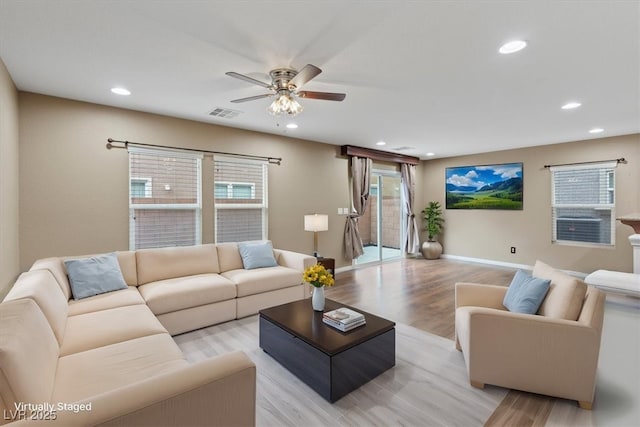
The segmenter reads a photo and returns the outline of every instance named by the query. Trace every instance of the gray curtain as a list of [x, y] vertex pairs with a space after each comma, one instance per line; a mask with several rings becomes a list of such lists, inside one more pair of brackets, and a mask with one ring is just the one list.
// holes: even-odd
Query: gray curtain
[[363, 245], [358, 228], [358, 218], [362, 216], [366, 210], [368, 202], [370, 187], [370, 178], [372, 161], [368, 158], [359, 158], [354, 155], [351, 159], [352, 193], [353, 208], [355, 212], [351, 212], [347, 218], [345, 226], [344, 241], [345, 257], [352, 260], [358, 257], [364, 253]]
[[404, 204], [406, 214], [405, 221], [405, 228], [406, 232], [405, 236], [403, 249], [405, 253], [417, 253], [419, 250], [419, 235], [414, 210], [415, 180], [416, 167], [413, 165], [402, 163], [401, 168], [402, 189], [404, 198]]

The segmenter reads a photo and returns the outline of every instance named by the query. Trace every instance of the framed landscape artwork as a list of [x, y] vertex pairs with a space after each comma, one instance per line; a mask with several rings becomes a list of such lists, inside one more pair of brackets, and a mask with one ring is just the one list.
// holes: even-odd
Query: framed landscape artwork
[[486, 209], [523, 210], [523, 163], [508, 163], [493, 165], [467, 166], [446, 168], [445, 173], [446, 209]]

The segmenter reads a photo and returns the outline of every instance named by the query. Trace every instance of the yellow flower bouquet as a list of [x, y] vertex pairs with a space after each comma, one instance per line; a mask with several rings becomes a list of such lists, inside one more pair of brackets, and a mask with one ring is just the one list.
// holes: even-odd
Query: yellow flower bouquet
[[335, 282], [333, 277], [322, 264], [316, 264], [309, 267], [304, 271], [303, 276], [303, 281], [306, 282], [315, 287], [329, 286], [333, 286]]

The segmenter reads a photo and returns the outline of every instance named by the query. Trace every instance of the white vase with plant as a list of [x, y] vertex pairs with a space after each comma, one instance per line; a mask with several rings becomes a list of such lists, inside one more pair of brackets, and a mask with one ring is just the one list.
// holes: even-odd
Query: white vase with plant
[[324, 286], [333, 286], [335, 282], [331, 273], [321, 264], [316, 264], [309, 267], [303, 272], [303, 281], [308, 283], [313, 287], [312, 302], [312, 306], [315, 311], [323, 311], [325, 305]]

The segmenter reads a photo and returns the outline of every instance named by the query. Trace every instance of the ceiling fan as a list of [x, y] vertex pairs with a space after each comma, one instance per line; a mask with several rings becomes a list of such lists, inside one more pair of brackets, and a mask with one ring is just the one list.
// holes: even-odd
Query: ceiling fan
[[270, 84], [257, 80], [245, 75], [234, 72], [228, 72], [225, 74], [268, 89], [272, 92], [270, 93], [232, 100], [233, 103], [241, 103], [275, 96], [276, 98], [268, 108], [269, 112], [275, 115], [285, 113], [291, 115], [295, 115], [302, 111], [302, 106], [297, 102], [296, 98], [304, 98], [335, 101], [343, 101], [347, 95], [343, 93], [320, 92], [310, 91], [303, 91], [299, 90], [302, 86], [314, 78], [323, 71], [312, 64], [308, 64], [299, 71], [291, 68], [278, 68], [270, 71], [270, 76], [272, 80]]

